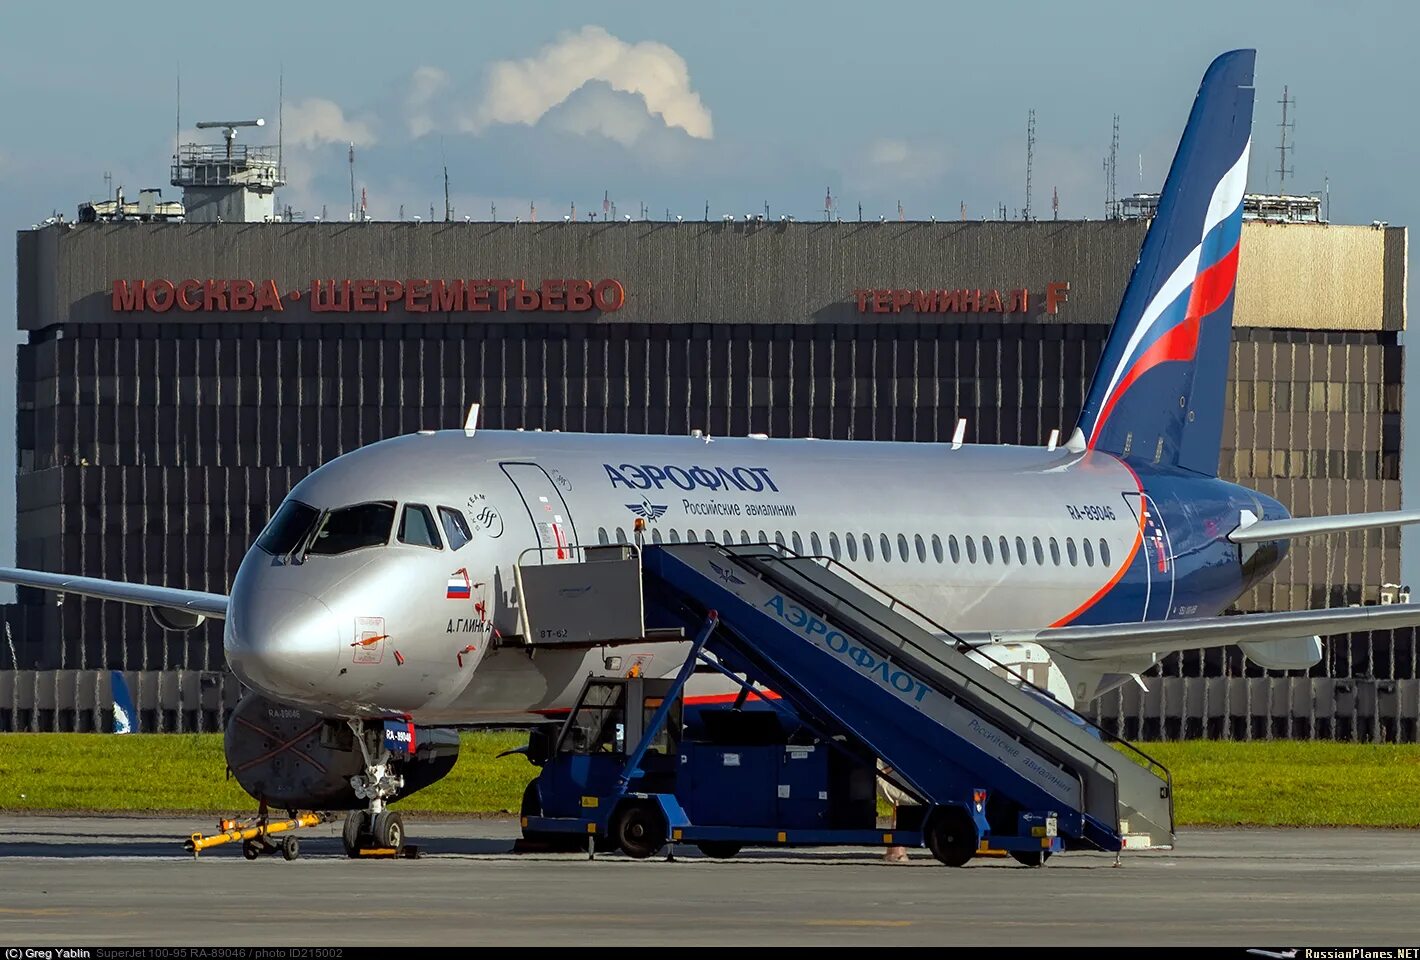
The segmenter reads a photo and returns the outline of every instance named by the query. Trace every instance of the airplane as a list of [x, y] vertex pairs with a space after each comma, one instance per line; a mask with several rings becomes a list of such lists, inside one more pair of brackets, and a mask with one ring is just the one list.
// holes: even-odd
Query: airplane
[[[225, 740], [229, 765], [253, 795], [266, 788], [282, 806], [365, 811], [353, 826], [386, 843], [403, 827], [385, 803], [447, 773], [458, 745], [437, 731], [460, 726], [537, 724], [571, 707], [587, 675], [621, 675], [630, 664], [648, 676], [672, 676], [687, 657], [688, 642], [653, 638], [614, 649], [531, 649], [521, 642], [515, 564], [574, 562], [586, 545], [649, 542], [777, 543], [800, 554], [830, 555], [1071, 705], [1133, 680], [1171, 651], [1236, 644], [1260, 667], [1302, 670], [1321, 657], [1320, 635], [1420, 623], [1420, 604], [1222, 616], [1224, 609], [1281, 563], [1291, 539], [1420, 521], [1420, 510], [1294, 519], [1278, 500], [1217, 477], [1252, 115], [1254, 50], [1220, 55], [1206, 71], [1077, 425], [1066, 444], [1046, 447], [739, 437], [610, 435], [465, 429], [426, 431], [372, 443], [324, 464], [295, 485], [240, 564], [229, 596], [19, 569], [0, 569], [0, 582], [148, 606], [166, 629], [191, 629], [207, 619], [224, 619], [224, 650], [233, 673], [253, 691], [237, 706]], [[320, 771], [280, 794], [271, 757], [289, 749], [320, 759]], [[432, 750], [423, 766], [392, 754], [385, 721], [399, 719]], [[707, 677], [689, 699], [724, 696]]]

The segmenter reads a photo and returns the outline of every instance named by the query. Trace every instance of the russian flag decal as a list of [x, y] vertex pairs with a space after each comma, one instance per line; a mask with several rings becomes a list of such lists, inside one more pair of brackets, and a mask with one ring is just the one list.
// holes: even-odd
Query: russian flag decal
[[450, 574], [447, 584], [446, 599], [469, 599], [471, 595], [471, 582], [466, 568], [461, 568]]

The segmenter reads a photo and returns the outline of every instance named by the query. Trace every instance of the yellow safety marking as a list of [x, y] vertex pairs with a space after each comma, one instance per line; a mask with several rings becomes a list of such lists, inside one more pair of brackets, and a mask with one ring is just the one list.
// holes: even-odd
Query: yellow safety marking
[[1041, 844], [1042, 848], [1047, 849], [1052, 846], [1052, 842], [1051, 838], [1047, 837], [1041, 837]]
[[884, 833], [882, 838], [882, 842], [886, 844], [893, 844], [893, 833]]
[[596, 824], [593, 822], [589, 822], [586, 826], [588, 834], [596, 834]]
[[678, 829], [674, 829], [672, 832], [672, 839], [677, 841], [682, 839], [682, 830]]
[[520, 825], [525, 828], [528, 826], [528, 818], [523, 816], [520, 820]]
[[984, 840], [979, 842], [978, 848], [978, 852], [984, 853], [989, 851], [990, 849], [988, 842]]
[[781, 831], [777, 833], [777, 842], [787, 842], [787, 835], [785, 832]]
[[1034, 837], [1044, 837], [1046, 834], [1046, 828], [1043, 826], [1035, 826], [1031, 828], [1031, 835]]
[[584, 808], [597, 808], [599, 804], [598, 798], [594, 796], [583, 796], [581, 799], [581, 806]]

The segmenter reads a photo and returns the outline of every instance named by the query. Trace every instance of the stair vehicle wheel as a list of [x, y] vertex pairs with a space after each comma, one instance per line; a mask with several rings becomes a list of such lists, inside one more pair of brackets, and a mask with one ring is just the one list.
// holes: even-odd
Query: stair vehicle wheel
[[377, 815], [374, 821], [373, 836], [374, 846], [382, 848], [389, 848], [398, 851], [403, 848], [405, 838], [401, 814], [397, 812], [386, 811]]
[[949, 806], [938, 809], [929, 820], [925, 833], [927, 845], [934, 856], [941, 862], [949, 866], [960, 867], [969, 862], [976, 853], [979, 839], [977, 828], [969, 814], [960, 807]]
[[1023, 851], [1011, 850], [1009, 855], [1018, 862], [1029, 867], [1039, 867], [1044, 865], [1051, 855], [1052, 851], [1044, 850]]
[[657, 806], [645, 801], [632, 801], [623, 805], [614, 819], [611, 833], [617, 844], [629, 857], [643, 859], [653, 856], [666, 844], [666, 827], [664, 818]]
[[242, 853], [245, 859], [252, 861], [257, 859], [262, 852], [260, 844], [254, 839], [248, 839], [243, 841], [242, 846]]
[[296, 860], [299, 856], [299, 840], [295, 837], [287, 837], [282, 841], [281, 848], [281, 855], [287, 862]]
[[351, 858], [356, 857], [364, 845], [363, 841], [366, 837], [365, 825], [368, 818], [367, 812], [362, 810], [352, 810], [348, 814], [344, 822], [342, 834], [342, 842], [346, 855]]
[[728, 859], [737, 855], [743, 846], [739, 843], [731, 841], [702, 841], [696, 844], [701, 853], [707, 857], [718, 859]]

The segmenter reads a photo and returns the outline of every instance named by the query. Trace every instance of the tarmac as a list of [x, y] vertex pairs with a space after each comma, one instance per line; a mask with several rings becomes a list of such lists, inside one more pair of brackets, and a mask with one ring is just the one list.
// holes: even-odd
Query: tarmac
[[495, 820], [407, 821], [408, 834], [424, 855], [416, 861], [350, 861], [341, 852], [337, 823], [300, 831], [302, 857], [290, 863], [277, 856], [246, 862], [235, 844], [209, 851], [196, 861], [180, 847], [183, 838], [214, 824], [176, 819], [17, 816], [0, 826], [0, 946], [62, 946], [661, 945], [746, 944], [1058, 946], [1062, 945], [1405, 946], [1420, 945], [1420, 831], [1222, 829], [1182, 831], [1173, 852], [1126, 853], [1117, 868], [1112, 855], [1067, 853], [1034, 870], [994, 857], [951, 870], [920, 850], [905, 864], [884, 863], [878, 849], [749, 850], [729, 861], [706, 860], [692, 849], [676, 848], [676, 862], [571, 854], [512, 854], [516, 822]]

